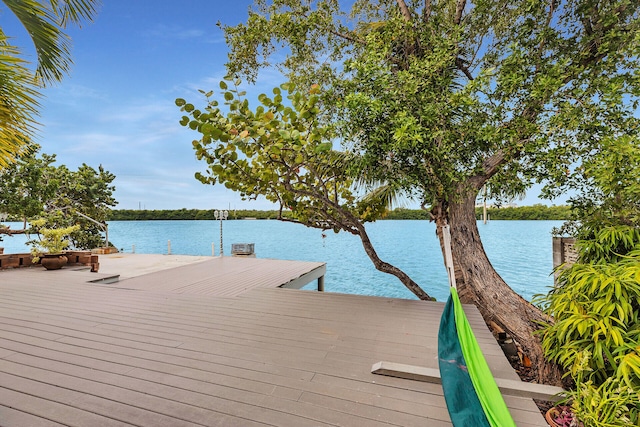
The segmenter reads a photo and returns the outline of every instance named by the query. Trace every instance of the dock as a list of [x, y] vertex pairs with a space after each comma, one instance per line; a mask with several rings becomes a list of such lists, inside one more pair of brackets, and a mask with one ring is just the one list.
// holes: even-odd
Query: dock
[[[380, 361], [437, 369], [437, 330], [444, 303], [319, 292], [282, 288], [319, 279], [325, 264], [275, 260], [222, 258], [180, 259], [154, 267], [162, 255], [138, 258], [114, 258], [100, 256], [100, 273], [71, 269], [50, 272], [36, 267], [0, 271], [0, 426], [353, 426], [451, 426], [440, 384], [372, 374], [371, 367]], [[495, 378], [520, 381], [474, 306], [464, 308]], [[504, 396], [518, 427], [547, 426], [535, 403], [529, 398]], [[102, 281], [117, 274], [118, 282]], [[118, 273], [129, 262], [132, 267]]]

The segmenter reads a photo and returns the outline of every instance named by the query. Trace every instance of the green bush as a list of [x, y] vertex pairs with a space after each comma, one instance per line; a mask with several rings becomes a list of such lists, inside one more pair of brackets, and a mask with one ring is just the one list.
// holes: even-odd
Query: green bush
[[588, 351], [584, 351], [581, 358], [577, 363], [577, 368], [573, 374], [576, 381], [576, 388], [568, 393], [568, 398], [571, 403], [571, 411], [577, 419], [581, 421], [582, 425], [595, 427], [600, 426], [606, 427], [638, 425], [638, 406], [640, 402], [640, 393], [626, 381], [619, 377], [609, 377], [598, 385], [591, 379], [585, 380], [585, 374], [590, 372], [588, 366], [591, 355]]
[[542, 343], [546, 357], [562, 366], [578, 385], [572, 394], [575, 409], [584, 425], [625, 425], [612, 423], [596, 424], [590, 420], [604, 417], [618, 420], [629, 419], [637, 426], [640, 410], [638, 400], [640, 385], [640, 230], [627, 226], [611, 226], [595, 231], [591, 240], [578, 242], [579, 262], [567, 268], [562, 267], [556, 286], [546, 295], [536, 297], [536, 301], [553, 320], [542, 329]]

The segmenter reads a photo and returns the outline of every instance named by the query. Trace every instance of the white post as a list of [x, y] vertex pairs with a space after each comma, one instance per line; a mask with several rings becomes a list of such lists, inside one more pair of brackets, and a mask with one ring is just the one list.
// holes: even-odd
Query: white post
[[450, 286], [457, 289], [454, 269], [452, 253], [451, 247], [451, 243], [450, 226], [447, 224], [442, 227], [443, 239], [443, 243], [445, 251], [444, 257], [445, 259], [445, 265], [447, 270], [449, 281]]
[[135, 254], [135, 244], [133, 244], [132, 247], [132, 253]]
[[211, 248], [212, 257], [215, 257], [215, 243], [213, 242], [212, 241]]
[[171, 242], [172, 241], [168, 240], [168, 255], [171, 255]]
[[487, 222], [487, 205], [486, 201], [487, 197], [487, 192], [486, 183], [484, 187], [483, 185], [483, 223], [486, 224]]

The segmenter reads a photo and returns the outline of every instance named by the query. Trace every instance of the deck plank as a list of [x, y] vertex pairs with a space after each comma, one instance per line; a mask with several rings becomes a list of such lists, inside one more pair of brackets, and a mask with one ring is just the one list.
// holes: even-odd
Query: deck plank
[[[271, 269], [276, 283], [300, 272], [295, 269], [287, 271], [265, 261], [249, 263], [246, 284], [233, 285], [226, 273], [213, 280], [209, 275], [213, 263], [205, 262], [126, 280], [116, 284], [92, 284], [68, 271], [50, 275], [39, 272], [0, 272], [0, 417], [4, 412], [14, 425], [32, 419], [55, 425], [223, 425], [274, 426], [363, 425], [372, 426], [451, 425], [439, 385], [370, 374], [371, 366], [381, 360], [431, 367], [437, 366], [436, 352], [437, 328], [444, 304], [418, 301], [282, 289], [258, 285], [260, 269]], [[517, 378], [475, 307], [464, 307], [494, 375], [512, 379]], [[531, 399], [506, 397], [507, 403], [520, 427], [535, 427], [547, 425]], [[238, 268], [238, 261], [230, 261], [231, 270]], [[305, 265], [307, 270], [318, 263]]]
[[152, 289], [156, 291], [165, 291], [181, 294], [185, 293], [203, 295], [232, 296], [241, 294], [251, 289], [261, 287], [272, 288], [279, 287], [317, 268], [324, 268], [324, 263], [251, 258], [229, 257], [216, 257], [211, 260], [124, 280], [113, 286], [131, 289]]
[[16, 409], [11, 407], [0, 405], [0, 420], [3, 427], [22, 427], [26, 426], [33, 427], [64, 427], [64, 424], [61, 424], [49, 419], [45, 419]]

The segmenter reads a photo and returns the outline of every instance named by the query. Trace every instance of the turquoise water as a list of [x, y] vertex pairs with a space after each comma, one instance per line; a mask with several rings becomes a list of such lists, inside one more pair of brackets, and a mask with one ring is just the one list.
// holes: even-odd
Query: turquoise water
[[[270, 220], [240, 220], [223, 222], [224, 253], [230, 255], [232, 243], [254, 243], [257, 257], [327, 262], [325, 285], [326, 291], [406, 298], [415, 298], [395, 277], [377, 271], [365, 253], [358, 237], [344, 233], [323, 232], [294, 224]], [[487, 224], [478, 224], [485, 249], [494, 267], [514, 290], [528, 300], [535, 293], [546, 292], [548, 286], [552, 286], [552, 252], [551, 229], [560, 225], [562, 221], [492, 221]], [[428, 293], [440, 300], [445, 300], [447, 295], [447, 278], [433, 222], [415, 220], [385, 220], [367, 225], [367, 230], [380, 258], [404, 270]], [[220, 240], [220, 221], [114, 221], [109, 223], [109, 238], [114, 245], [125, 252], [131, 252], [134, 244], [136, 253], [167, 253], [169, 239], [172, 254], [197, 255], [211, 255], [213, 243], [218, 256]], [[5, 253], [27, 251], [24, 236], [4, 237], [0, 245], [5, 247]], [[12, 228], [19, 228], [20, 224], [12, 224]]]

